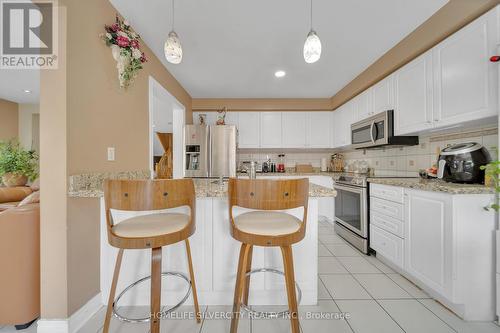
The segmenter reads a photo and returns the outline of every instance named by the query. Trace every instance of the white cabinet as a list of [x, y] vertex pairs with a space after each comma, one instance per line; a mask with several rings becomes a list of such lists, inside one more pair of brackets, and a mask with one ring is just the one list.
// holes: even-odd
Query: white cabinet
[[354, 98], [352, 101], [354, 116], [354, 121], [359, 121], [365, 119], [369, 117], [373, 114], [373, 109], [372, 90], [373, 89], [369, 88]]
[[306, 137], [307, 129], [306, 112], [281, 112], [282, 120], [282, 146], [285, 148], [302, 148], [306, 147]]
[[395, 73], [395, 113], [394, 126], [396, 135], [403, 135], [416, 132], [433, 127], [432, 98], [432, 56], [429, 52], [424, 54], [405, 66]]
[[404, 264], [404, 254], [403, 239], [394, 235], [387, 231], [380, 228], [375, 224], [370, 225], [370, 247], [377, 251], [378, 254], [383, 255], [385, 259], [391, 261], [392, 264], [396, 266], [400, 269], [402, 269]]
[[281, 112], [261, 112], [260, 119], [260, 147], [265, 148], [282, 148], [282, 116]]
[[260, 148], [260, 112], [239, 112], [238, 119], [239, 117], [238, 128], [238, 144], [239, 148]]
[[498, 64], [491, 63], [489, 58], [496, 53], [498, 39], [499, 19], [499, 11], [498, 7], [479, 18], [461, 30], [452, 35], [418, 58], [397, 71], [394, 75], [395, 93], [395, 134], [400, 135], [421, 132], [434, 128], [438, 128], [473, 121], [487, 121], [488, 118], [498, 116], [498, 77], [497, 72]]
[[[370, 247], [377, 251], [377, 256], [390, 264], [402, 274], [452, 310], [465, 320], [488, 321], [494, 318], [494, 300], [495, 280], [494, 251], [495, 245], [494, 234], [496, 221], [495, 212], [483, 210], [493, 199], [493, 194], [452, 194], [440, 192], [427, 191], [376, 184], [370, 184]], [[403, 202], [395, 198], [398, 193], [403, 197]], [[400, 207], [404, 211], [401, 219]]]
[[370, 245], [378, 254], [382, 256], [400, 270], [404, 269], [404, 224], [403, 220], [404, 216], [404, 208], [402, 199], [403, 195], [403, 188], [397, 187], [370, 183], [369, 187], [370, 193]]
[[394, 109], [394, 75], [390, 75], [372, 87], [372, 115], [385, 111]]
[[354, 114], [353, 103], [354, 102], [350, 101], [336, 109], [333, 113], [332, 121], [333, 135], [333, 143], [332, 148], [336, 148], [351, 145], [351, 125], [354, 120]]
[[429, 287], [443, 295], [451, 298], [452, 288], [452, 270], [453, 254], [452, 241], [453, 233], [452, 196], [440, 193], [419, 191], [407, 190], [405, 200], [405, 259], [406, 271]]
[[[331, 119], [331, 112], [306, 112], [307, 116], [306, 143], [306, 147], [313, 148], [329, 148], [330, 146], [332, 132]], [[285, 137], [284, 135], [283, 143], [285, 145]]]
[[226, 125], [234, 125], [238, 127], [239, 123], [239, 112], [231, 112], [231, 111], [226, 113], [225, 122]]
[[433, 49], [434, 85], [434, 107], [436, 127], [450, 125], [497, 115], [497, 93], [496, 70], [498, 64], [490, 62], [489, 58], [496, 54], [497, 34], [497, 10], [486, 14], [439, 44]]

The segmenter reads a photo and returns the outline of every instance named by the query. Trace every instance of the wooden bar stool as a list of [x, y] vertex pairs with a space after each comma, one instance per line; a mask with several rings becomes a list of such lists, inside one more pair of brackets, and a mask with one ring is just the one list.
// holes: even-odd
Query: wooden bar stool
[[[181, 303], [175, 306], [171, 310], [177, 307], [187, 299], [190, 289], [192, 289], [197, 322], [201, 323], [201, 315], [199, 309], [190, 248], [188, 238], [195, 232], [195, 191], [193, 181], [189, 179], [180, 179], [176, 180], [105, 180], [104, 185], [104, 193], [109, 245], [119, 248], [110, 292], [103, 333], [108, 333], [112, 312], [114, 313], [115, 295], [124, 249], [152, 249], [151, 266], [151, 317], [138, 320], [128, 320], [116, 314], [117, 318], [130, 322], [150, 322], [152, 333], [160, 333], [161, 281], [161, 275], [183, 275], [180, 273], [162, 273], [162, 247], [182, 241], [185, 241], [190, 278], [184, 277], [186, 281], [190, 282], [188, 293]], [[178, 213], [156, 212], [149, 215], [138, 216], [126, 219], [117, 224], [113, 222], [112, 210], [133, 211], [154, 211], [175, 208], [184, 206], [190, 207], [190, 215]], [[138, 281], [127, 287], [125, 291], [139, 282], [150, 277]]]
[[[292, 250], [291, 245], [302, 240], [305, 236], [309, 190], [309, 179], [281, 180], [245, 179], [236, 179], [230, 178], [228, 191], [229, 203], [229, 213], [231, 224], [231, 236], [242, 243], [240, 251], [237, 275], [236, 279], [231, 327], [231, 333], [237, 333], [241, 304], [248, 305], [250, 278], [253, 246], [262, 246], [267, 247], [280, 246], [282, 254], [292, 332], [299, 333], [298, 307], [296, 294]], [[303, 207], [303, 216], [302, 220], [279, 210], [284, 210]], [[233, 210], [235, 206], [255, 210], [233, 217]]]

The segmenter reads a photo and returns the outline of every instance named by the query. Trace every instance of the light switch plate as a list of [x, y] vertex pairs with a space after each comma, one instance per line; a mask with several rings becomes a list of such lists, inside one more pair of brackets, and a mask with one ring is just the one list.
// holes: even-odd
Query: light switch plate
[[115, 161], [115, 148], [113, 147], [108, 147], [107, 150], [107, 160], [110, 161]]

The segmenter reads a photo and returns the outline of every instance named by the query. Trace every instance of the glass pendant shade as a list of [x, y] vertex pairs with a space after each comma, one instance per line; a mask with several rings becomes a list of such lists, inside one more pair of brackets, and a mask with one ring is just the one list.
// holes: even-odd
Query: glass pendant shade
[[303, 52], [304, 59], [306, 63], [313, 63], [319, 60], [321, 55], [321, 48], [322, 50], [321, 42], [318, 36], [314, 30], [311, 30], [307, 36], [307, 38], [304, 45]]
[[175, 32], [176, 31], [171, 31], [169, 34], [164, 46], [164, 50], [165, 56], [167, 61], [173, 64], [177, 64], [181, 63], [183, 54], [181, 45], [180, 40], [178, 36]]

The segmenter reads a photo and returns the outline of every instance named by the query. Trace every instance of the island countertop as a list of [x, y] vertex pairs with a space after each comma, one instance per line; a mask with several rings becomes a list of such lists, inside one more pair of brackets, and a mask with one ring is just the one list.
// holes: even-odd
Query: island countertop
[[[103, 196], [102, 183], [105, 178], [130, 179], [148, 179], [147, 175], [143, 173], [138, 174], [134, 173], [129, 177], [125, 174], [120, 174], [119, 177], [115, 177], [109, 174], [104, 176], [99, 175], [94, 177], [85, 176], [86, 178], [91, 180], [89, 183], [85, 182], [82, 183], [80, 179], [82, 176], [79, 175], [70, 177], [70, 188], [68, 192], [68, 196], [74, 198], [99, 198]], [[227, 197], [227, 181], [220, 185], [217, 179], [204, 179], [193, 179], [197, 198], [212, 197]], [[309, 188], [309, 197], [336, 197], [337, 192], [333, 189], [310, 183]]]

